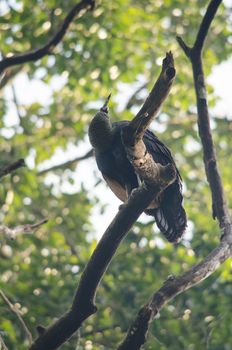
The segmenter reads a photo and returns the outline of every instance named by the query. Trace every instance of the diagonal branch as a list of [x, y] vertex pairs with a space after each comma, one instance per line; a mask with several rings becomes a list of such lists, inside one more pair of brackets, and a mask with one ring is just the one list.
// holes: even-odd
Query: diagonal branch
[[78, 157], [77, 157], [73, 159], [57, 165], [55, 165], [49, 168], [44, 169], [38, 172], [38, 175], [43, 175], [49, 172], [54, 171], [61, 169], [66, 169], [71, 167], [75, 164], [83, 160], [85, 160], [93, 156], [93, 149], [92, 149], [82, 156]]
[[24, 63], [37, 60], [52, 52], [54, 48], [63, 38], [66, 32], [74, 18], [84, 9], [93, 9], [95, 2], [94, 0], [82, 0], [72, 8], [64, 20], [60, 28], [50, 40], [42, 47], [29, 52], [11, 56], [3, 58], [0, 62], [0, 76], [6, 68], [16, 65], [24, 64]]
[[[148, 83], [149, 82], [146, 82], [144, 83], [138, 88], [136, 90], [131, 96], [127, 102], [126, 107], [125, 105], [125, 110], [128, 110], [136, 104], [139, 104], [140, 102], [140, 98], [138, 96], [141, 91], [147, 87]], [[141, 101], [142, 103], [142, 100]]]
[[150, 323], [164, 306], [177, 295], [199, 283], [208, 277], [218, 269], [222, 263], [232, 255], [232, 223], [225, 200], [221, 179], [217, 166], [214, 146], [210, 129], [209, 117], [207, 104], [205, 83], [201, 57], [201, 53], [206, 35], [221, 0], [211, 0], [199, 30], [195, 44], [193, 48], [188, 47], [182, 39], [178, 38], [179, 43], [185, 53], [190, 59], [192, 63], [197, 99], [199, 131], [203, 146], [205, 167], [207, 176], [210, 186], [217, 217], [222, 228], [222, 239], [220, 245], [216, 248], [201, 262], [197, 265], [191, 268], [181, 276], [169, 278], [157, 292], [156, 291], [145, 306], [141, 308], [135, 320], [131, 326], [123, 342], [119, 345], [118, 350], [129, 350], [127, 349], [139, 350], [145, 343]]
[[202, 52], [204, 43], [210, 26], [214, 18], [216, 13], [219, 6], [222, 2], [222, 0], [215, 0], [210, 2], [204, 17], [200, 25], [199, 31], [198, 31], [196, 39], [194, 44], [193, 49], [194, 50], [200, 53]]
[[[144, 174], [145, 183], [144, 183], [132, 193], [128, 201], [119, 211], [116, 216], [103, 235], [85, 268], [81, 277], [71, 308], [57, 321], [49, 327], [40, 329], [39, 336], [32, 345], [30, 350], [39, 350], [41, 349], [52, 350], [56, 349], [68, 339], [75, 332], [79, 329], [84, 320], [97, 311], [95, 304], [95, 297], [99, 284], [117, 249], [121, 242], [140, 215], [156, 196], [171, 183], [175, 180], [176, 174], [171, 164], [164, 167], [159, 164], [153, 163], [149, 159], [145, 159], [145, 164], [149, 164], [151, 169], [150, 176]], [[162, 69], [161, 74], [156, 84], [161, 84], [163, 88], [161, 93], [154, 97], [155, 104], [148, 97], [149, 103], [145, 101], [145, 106], [154, 118], [158, 106], [160, 107], [167, 95], [170, 88], [170, 79], [166, 79], [167, 67]], [[133, 140], [137, 133], [133, 131], [132, 137], [124, 137], [124, 143], [128, 150], [137, 143]], [[136, 155], [143, 161], [144, 153], [138, 154], [135, 146]], [[164, 87], [166, 83], [166, 90]]]
[[[95, 295], [99, 284], [120, 243], [134, 223], [146, 207], [150, 204], [156, 193], [160, 191], [160, 187], [156, 186], [152, 188], [143, 186], [136, 191], [130, 198], [127, 204], [121, 209], [105, 232], [98, 244], [83, 273], [70, 310], [65, 314], [56, 322], [44, 331], [37, 339], [31, 347], [30, 350], [35, 350], [44, 349], [51, 350], [56, 349], [68, 339], [81, 325], [84, 320], [97, 311], [97, 309], [94, 303]], [[166, 186], [169, 184], [166, 181]]]
[[229, 240], [225, 237], [232, 237], [232, 225], [230, 224], [226, 226], [225, 235], [219, 246], [214, 249], [204, 260], [190, 269], [180, 276], [176, 277], [170, 277], [159, 290], [155, 292], [147, 304], [141, 308], [135, 320], [131, 326], [123, 342], [119, 345], [118, 350], [129, 350], [127, 349], [139, 350], [145, 342], [150, 323], [164, 306], [176, 296], [182, 293], [192, 287], [198, 284], [211, 275], [217, 270], [224, 261], [232, 255], [232, 240]]
[[0, 169], [0, 179], [5, 176], [11, 173], [17, 169], [21, 167], [25, 167], [26, 165], [24, 161], [24, 159], [20, 159], [8, 165], [1, 168]]
[[48, 220], [46, 219], [44, 219], [39, 222], [34, 224], [29, 224], [17, 226], [13, 228], [10, 228], [4, 225], [0, 225], [0, 233], [8, 239], [14, 240], [19, 234], [29, 234], [33, 232], [38, 228], [48, 222]]
[[141, 117], [148, 113], [148, 118], [146, 118], [145, 127], [146, 129], [158, 113], [162, 104], [168, 95], [173, 81], [175, 76], [176, 70], [175, 72], [173, 57], [171, 52], [168, 52], [163, 60], [162, 69], [159, 77], [142, 107], [139, 111], [136, 116], [130, 124], [132, 125], [135, 124], [134, 127], [137, 128], [137, 126], [141, 124]]
[[1, 335], [1, 332], [0, 335], [0, 349], [3, 350], [9, 350], [4, 341]]

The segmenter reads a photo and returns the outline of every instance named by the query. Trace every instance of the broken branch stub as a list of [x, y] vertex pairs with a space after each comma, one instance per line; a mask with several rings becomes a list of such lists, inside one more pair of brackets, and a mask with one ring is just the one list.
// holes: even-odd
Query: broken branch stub
[[151, 155], [147, 150], [143, 141], [143, 137], [151, 122], [157, 115], [163, 103], [168, 95], [176, 73], [174, 65], [174, 61], [172, 53], [169, 51], [163, 61], [161, 72], [154, 86], [144, 104], [138, 113], [128, 126], [122, 130], [122, 140], [129, 160], [139, 177], [149, 186], [156, 186], [160, 187], [160, 192], [176, 180], [176, 170], [173, 164], [169, 164], [166, 166], [156, 163]]
[[171, 51], [166, 53], [166, 57], [163, 59], [162, 68], [161, 72], [150, 93], [143, 105], [135, 117], [131, 122], [131, 126], [136, 128], [137, 124], [137, 119], [141, 117], [141, 115], [145, 115], [147, 112], [148, 117], [138, 123], [142, 123], [141, 128], [144, 122], [147, 128], [157, 115], [164, 101], [168, 95], [175, 77], [176, 71], [174, 65], [174, 60]]
[[145, 182], [147, 186], [160, 187], [160, 191], [162, 191], [168, 186], [175, 181], [176, 177], [176, 170], [174, 164], [169, 164], [164, 166], [154, 161], [152, 155], [148, 152], [141, 136], [138, 137], [132, 128], [129, 125], [122, 130], [122, 139], [127, 155], [128, 159], [139, 176], [141, 180]]

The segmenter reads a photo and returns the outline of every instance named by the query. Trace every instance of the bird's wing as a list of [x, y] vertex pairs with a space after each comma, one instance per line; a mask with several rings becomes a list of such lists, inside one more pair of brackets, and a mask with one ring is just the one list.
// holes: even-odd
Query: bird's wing
[[165, 165], [169, 163], [175, 163], [171, 153], [169, 149], [159, 140], [157, 136], [153, 134], [150, 130], [146, 130], [145, 134], [143, 139], [149, 153], [151, 153], [155, 161], [159, 162], [160, 164]]
[[187, 219], [185, 211], [182, 205], [183, 200], [182, 189], [182, 181], [180, 173], [176, 167], [175, 162], [170, 151], [151, 131], [147, 130], [145, 134], [143, 139], [148, 151], [152, 156], [155, 162], [159, 163], [163, 165], [170, 163], [174, 164], [177, 172], [177, 176], [175, 181], [162, 193], [162, 199], [159, 208], [153, 209], [147, 209], [146, 213], [154, 216], [157, 225], [160, 230], [166, 237], [170, 242], [176, 242], [180, 239], [184, 232], [187, 225]]
[[110, 188], [115, 195], [123, 202], [125, 202], [127, 199], [127, 194], [125, 188], [122, 186], [121, 186], [119, 182], [111, 178], [103, 173], [102, 172], [103, 177]]

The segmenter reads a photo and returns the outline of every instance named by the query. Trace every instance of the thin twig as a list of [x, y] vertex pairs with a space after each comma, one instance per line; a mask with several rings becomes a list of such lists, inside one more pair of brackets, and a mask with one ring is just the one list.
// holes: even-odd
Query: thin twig
[[136, 89], [134, 93], [133, 93], [127, 102], [126, 106], [125, 107], [126, 110], [128, 110], [136, 104], [140, 103], [143, 100], [138, 99], [138, 95], [141, 91], [147, 87], [148, 83], [149, 82], [144, 82], [146, 83], [143, 83], [140, 87]]
[[17, 113], [19, 119], [20, 125], [22, 121], [22, 117], [20, 112], [20, 108], [16, 92], [14, 85], [14, 84], [11, 85], [12, 89], [13, 99]]
[[0, 169], [0, 179], [5, 176], [11, 173], [17, 169], [21, 167], [25, 167], [26, 165], [24, 159], [20, 159], [14, 162], [9, 164], [10, 165], [5, 166]]
[[52, 52], [57, 44], [61, 41], [70, 25], [73, 20], [82, 9], [93, 9], [95, 2], [94, 0], [82, 0], [72, 8], [64, 20], [60, 28], [50, 40], [42, 47], [29, 52], [11, 56], [3, 58], [0, 62], [0, 76], [5, 69], [11, 66], [24, 64], [24, 63], [37, 60]]
[[29, 330], [22, 317], [19, 310], [13, 305], [5, 294], [1, 289], [0, 291], [0, 295], [2, 299], [9, 308], [16, 316], [20, 323], [25, 333], [27, 338], [28, 338], [29, 344], [31, 344], [33, 339], [30, 331]]
[[29, 224], [17, 226], [14, 228], [10, 228], [4, 225], [0, 225], [0, 234], [4, 235], [7, 239], [9, 239], [13, 240], [20, 234], [27, 234], [32, 233], [39, 227], [48, 222], [48, 220], [46, 219], [44, 219], [39, 222], [35, 224]]
[[0, 350], [8, 350], [8, 348], [5, 343], [0, 333]]
[[63, 163], [50, 167], [51, 168], [44, 169], [38, 172], [38, 175], [43, 175], [49, 172], [55, 171], [61, 169], [65, 169], [70, 168], [75, 164], [83, 160], [85, 160], [93, 156], [93, 149], [92, 149], [82, 156], [78, 157], [77, 157], [72, 160], [67, 161]]

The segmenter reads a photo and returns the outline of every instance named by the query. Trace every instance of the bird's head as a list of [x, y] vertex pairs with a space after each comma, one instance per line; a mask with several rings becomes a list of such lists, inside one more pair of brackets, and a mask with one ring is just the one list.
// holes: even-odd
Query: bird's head
[[108, 113], [108, 105], [111, 95], [109, 95], [106, 100], [104, 104], [96, 114], [93, 118], [89, 126], [88, 134], [89, 136], [90, 142], [93, 147], [96, 151], [103, 151], [107, 150], [111, 146], [113, 138], [113, 131], [111, 122]]

